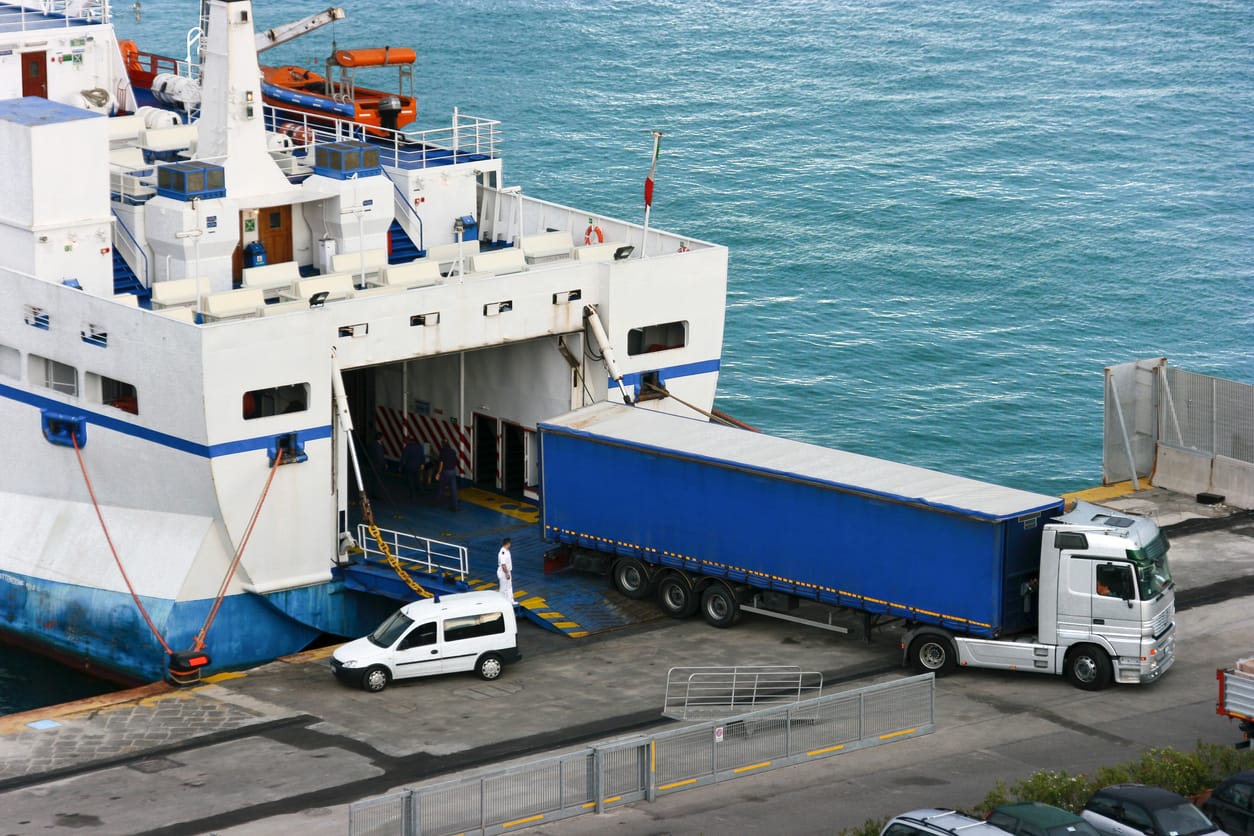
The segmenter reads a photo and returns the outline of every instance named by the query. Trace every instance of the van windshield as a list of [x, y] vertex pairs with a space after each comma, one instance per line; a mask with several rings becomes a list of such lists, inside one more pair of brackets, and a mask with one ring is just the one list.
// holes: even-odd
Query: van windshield
[[398, 610], [367, 637], [370, 642], [382, 648], [391, 647], [409, 628], [414, 622]]

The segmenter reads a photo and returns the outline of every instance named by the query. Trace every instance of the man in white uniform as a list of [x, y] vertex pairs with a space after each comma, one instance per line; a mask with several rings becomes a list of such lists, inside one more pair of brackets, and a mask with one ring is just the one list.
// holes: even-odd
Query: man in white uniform
[[500, 591], [512, 604], [514, 600], [512, 581], [512, 557], [510, 549], [511, 542], [510, 538], [505, 538], [498, 553], [498, 568], [497, 572]]

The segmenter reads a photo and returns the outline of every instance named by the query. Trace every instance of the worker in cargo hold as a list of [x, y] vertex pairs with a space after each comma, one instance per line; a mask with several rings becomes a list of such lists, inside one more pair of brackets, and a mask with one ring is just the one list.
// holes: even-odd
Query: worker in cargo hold
[[457, 454], [451, 444], [446, 441], [441, 448], [437, 473], [437, 478], [441, 493], [448, 496], [450, 510], [458, 511], [458, 494], [457, 477], [458, 459]]
[[497, 571], [499, 587], [502, 594], [512, 603], [514, 599], [512, 580], [512, 566], [511, 539], [507, 537], [503, 540], [502, 545], [498, 553], [498, 567]]
[[401, 456], [400, 464], [408, 487], [408, 495], [411, 500], [417, 497], [420, 490], [422, 469], [426, 458], [423, 446], [411, 435], [407, 435]]

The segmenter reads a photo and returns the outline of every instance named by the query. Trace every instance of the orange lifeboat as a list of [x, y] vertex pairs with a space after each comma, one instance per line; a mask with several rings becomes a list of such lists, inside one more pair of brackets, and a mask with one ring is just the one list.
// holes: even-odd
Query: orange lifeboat
[[340, 67], [369, 67], [402, 65], [415, 63], [417, 58], [415, 50], [408, 48], [398, 48], [385, 47], [381, 48], [342, 50], [335, 51], [334, 60]]

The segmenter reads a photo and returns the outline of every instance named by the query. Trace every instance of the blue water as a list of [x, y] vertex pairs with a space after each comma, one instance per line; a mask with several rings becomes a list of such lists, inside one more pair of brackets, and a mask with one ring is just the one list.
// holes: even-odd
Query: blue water
[[[718, 407], [769, 432], [1050, 494], [1100, 483], [1103, 366], [1158, 355], [1187, 370], [1254, 383], [1254, 19], [1245, 0], [1075, 0], [1071, 2], [874, 0], [589, 2], [348, 0], [347, 20], [268, 53], [265, 62], [321, 66], [334, 36], [340, 46], [413, 46], [419, 51], [420, 128], [448, 123], [453, 108], [504, 122], [507, 181], [536, 197], [642, 221], [642, 185], [652, 149], [649, 131], [664, 131], [651, 225], [730, 247], [729, 303]], [[140, 23], [120, 12], [118, 28], [148, 50], [182, 55], [195, 4], [146, 3]], [[271, 26], [326, 8], [324, 0], [256, 3], [258, 25]]]

